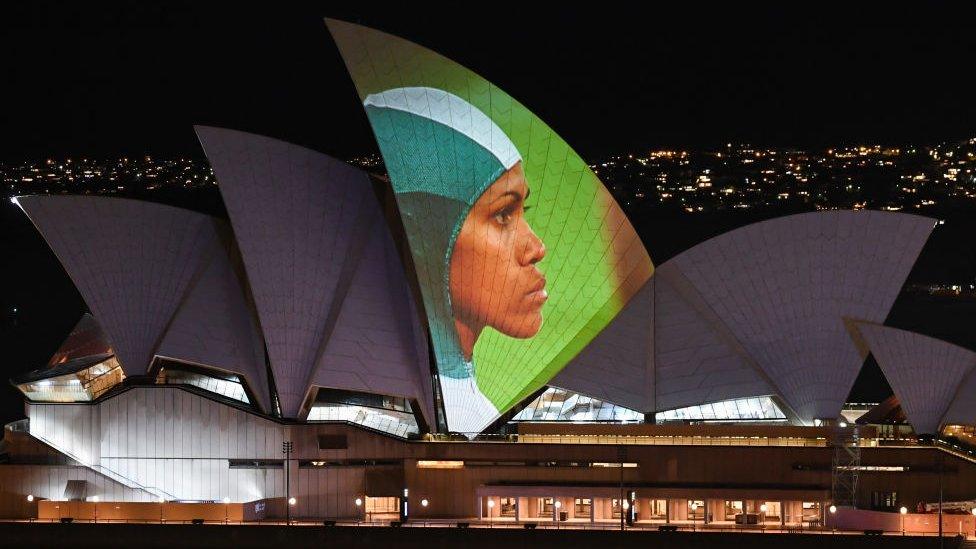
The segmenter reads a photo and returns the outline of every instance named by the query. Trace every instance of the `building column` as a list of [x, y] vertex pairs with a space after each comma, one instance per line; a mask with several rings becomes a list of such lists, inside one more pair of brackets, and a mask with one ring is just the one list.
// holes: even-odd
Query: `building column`
[[592, 525], [595, 521], [595, 517], [596, 499], [591, 494], [590, 499], [591, 502], [590, 507], [590, 522]]
[[786, 501], [780, 501], [780, 525], [781, 529], [785, 529], [786, 523]]
[[521, 514], [520, 504], [521, 498], [517, 496], [515, 498], [515, 521], [518, 522], [520, 521], [520, 512]]

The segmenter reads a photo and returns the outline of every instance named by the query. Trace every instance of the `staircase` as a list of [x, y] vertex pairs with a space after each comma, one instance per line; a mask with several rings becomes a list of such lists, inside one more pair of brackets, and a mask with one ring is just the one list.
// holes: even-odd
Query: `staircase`
[[32, 437], [62, 454], [81, 465], [86, 467], [99, 474], [129, 488], [143, 491], [151, 495], [154, 500], [176, 501], [179, 498], [157, 487], [143, 485], [119, 473], [101, 465], [90, 464], [86, 462], [70, 452], [66, 451], [51, 441], [32, 433], [29, 433]]

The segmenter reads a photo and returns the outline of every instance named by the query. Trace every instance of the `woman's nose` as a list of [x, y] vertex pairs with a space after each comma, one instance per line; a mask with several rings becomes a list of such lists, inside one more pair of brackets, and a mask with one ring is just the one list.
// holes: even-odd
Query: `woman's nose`
[[536, 264], [544, 258], [546, 253], [546, 249], [544, 243], [534, 232], [524, 219], [522, 220], [523, 228], [523, 248], [521, 262], [524, 265]]

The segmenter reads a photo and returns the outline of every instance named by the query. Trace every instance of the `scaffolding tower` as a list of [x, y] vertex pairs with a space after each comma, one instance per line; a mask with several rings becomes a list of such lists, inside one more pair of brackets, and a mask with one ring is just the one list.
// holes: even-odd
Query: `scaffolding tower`
[[860, 452], [858, 426], [842, 427], [837, 426], [834, 431], [831, 441], [832, 448], [831, 487], [832, 504], [839, 506], [856, 507], [856, 498], [858, 479], [858, 475], [860, 468]]

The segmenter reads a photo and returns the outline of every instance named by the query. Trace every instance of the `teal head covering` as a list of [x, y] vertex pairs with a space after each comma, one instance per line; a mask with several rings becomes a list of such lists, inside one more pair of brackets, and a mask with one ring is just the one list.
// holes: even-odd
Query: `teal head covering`
[[403, 87], [369, 95], [364, 101], [364, 106], [378, 141], [398, 202], [405, 229], [410, 241], [418, 278], [423, 293], [440, 375], [454, 378], [466, 378], [474, 375], [472, 361], [462, 353], [454, 322], [449, 283], [450, 262], [456, 238], [472, 206], [490, 185], [522, 159], [515, 146], [503, 131], [481, 111], [460, 97], [438, 89], [423, 87]]

